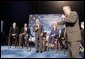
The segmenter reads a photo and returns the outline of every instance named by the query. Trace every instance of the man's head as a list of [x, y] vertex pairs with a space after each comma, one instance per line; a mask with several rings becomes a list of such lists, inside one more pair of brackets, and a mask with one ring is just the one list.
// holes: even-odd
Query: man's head
[[84, 29], [84, 22], [81, 22], [81, 28]]
[[16, 22], [13, 22], [13, 28], [17, 27], [16, 26]]
[[24, 27], [27, 27], [27, 23], [24, 23]]
[[69, 6], [63, 6], [63, 8], [62, 8], [65, 14], [69, 15], [71, 11], [71, 7]]
[[40, 23], [39, 19], [36, 19], [35, 23], [36, 22], [38, 25]]

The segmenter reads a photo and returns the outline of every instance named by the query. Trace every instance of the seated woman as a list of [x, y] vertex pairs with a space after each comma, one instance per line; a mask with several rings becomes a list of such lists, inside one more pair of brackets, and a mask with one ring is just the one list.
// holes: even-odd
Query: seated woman
[[52, 25], [53, 29], [51, 31], [49, 38], [49, 42], [51, 45], [52, 48], [53, 46], [56, 50], [58, 47], [58, 40], [57, 42], [59, 34], [58, 26], [57, 28], [56, 23], [55, 23]]

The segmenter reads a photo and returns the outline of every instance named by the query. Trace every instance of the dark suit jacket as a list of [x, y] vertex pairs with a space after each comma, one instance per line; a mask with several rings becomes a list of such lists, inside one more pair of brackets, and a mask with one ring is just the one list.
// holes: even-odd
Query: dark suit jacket
[[72, 42], [73, 41], [80, 41], [81, 39], [81, 34], [79, 24], [79, 20], [78, 15], [76, 11], [72, 11], [69, 16], [66, 17], [65, 20], [59, 23], [58, 24], [58, 25], [65, 24], [66, 26], [66, 30], [68, 41]]
[[52, 37], [57, 38], [59, 35], [59, 29], [54, 30], [56, 31], [52, 30], [51, 31], [50, 36], [55, 35]]
[[84, 48], [84, 29], [81, 29], [81, 36], [82, 38], [81, 43]]
[[12, 27], [10, 27], [9, 36], [10, 36], [15, 33], [18, 37], [19, 31], [18, 27], [15, 28], [15, 29]]
[[60, 39], [61, 38], [65, 37], [64, 36], [64, 34], [65, 28], [61, 29]]
[[58, 39], [59, 35], [59, 29], [54, 30], [56, 31], [52, 30], [51, 31], [49, 38], [49, 43], [52, 43], [50, 42], [54, 43], [56, 38]]
[[[35, 29], [35, 37], [36, 39], [42, 36], [41, 35], [41, 34], [44, 30], [42, 25], [40, 24], [38, 25], [40, 26], [39, 29], [36, 31]], [[35, 27], [36, 27], [36, 26], [35, 25]]]
[[[30, 37], [30, 34], [32, 36], [31, 32], [29, 28], [27, 28], [27, 32], [25, 33], [28, 33], [28, 37]], [[24, 32], [24, 28], [23, 26], [20, 33], [23, 33]]]

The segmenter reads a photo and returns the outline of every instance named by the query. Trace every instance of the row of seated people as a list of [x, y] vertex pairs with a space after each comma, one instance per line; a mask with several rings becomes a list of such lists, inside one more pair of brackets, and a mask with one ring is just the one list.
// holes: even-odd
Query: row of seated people
[[[28, 40], [30, 36], [32, 36], [29, 28], [28, 28], [26, 22], [21, 30], [20, 34], [19, 34], [19, 28], [16, 26], [16, 23], [13, 23], [13, 26], [10, 28], [9, 40], [8, 40], [8, 45], [10, 45], [10, 48], [12, 43], [14, 43], [15, 45], [20, 46], [22, 45], [22, 47], [25, 45], [28, 48], [29, 47], [29, 40]], [[53, 24], [53, 26], [52, 27], [54, 28], [51, 30], [50, 36], [49, 36], [48, 40], [49, 39], [48, 41], [46, 41], [46, 32], [44, 32], [44, 31], [42, 32], [44, 34], [42, 35], [42, 39], [43, 40], [42, 43], [43, 43], [43, 50], [46, 50], [46, 48], [49, 49], [51, 47], [54, 46], [55, 49], [58, 49], [58, 46], [59, 46], [58, 43], [60, 44], [61, 48], [66, 48], [68, 46], [66, 45], [66, 40], [64, 40], [65, 38], [64, 38], [64, 31], [65, 31], [65, 28], [61, 30], [61, 34], [59, 34], [59, 32], [60, 30], [58, 29], [58, 27], [56, 26], [56, 24]], [[37, 44], [37, 43], [34, 43]], [[18, 37], [20, 37], [18, 38]], [[19, 35], [18, 34], [19, 34]], [[63, 39], [63, 40], [62, 40]], [[15, 47], [16, 47], [16, 46]]]
[[51, 31], [48, 39], [49, 39], [47, 44], [48, 46], [47, 47], [49, 51], [50, 48], [54, 48], [55, 50], [60, 49], [67, 49], [68, 48], [67, 44], [66, 35], [65, 30], [66, 32], [65, 28], [61, 29], [59, 29], [59, 27], [54, 23], [52, 26], [53, 29]]
[[[49, 43], [47, 44], [48, 46], [47, 47], [50, 48], [50, 47], [53, 47], [54, 49], [59, 49], [60, 48], [60, 49], [68, 49], [68, 41], [67, 41], [66, 30], [64, 25], [64, 28], [60, 30], [60, 29], [58, 29], [58, 26], [56, 26], [56, 24], [53, 24], [52, 28], [53, 27], [53, 29], [51, 30], [51, 32], [50, 32], [49, 41], [48, 42], [46, 40], [44, 40], [45, 42], [44, 42], [45, 44], [44, 45], [46, 47], [45, 45], [46, 45], [46, 43]], [[81, 44], [80, 44], [80, 54], [82, 54], [82, 57], [84, 57], [84, 22], [81, 22], [81, 37], [82, 37]], [[47, 34], [45, 33], [45, 34]], [[61, 45], [59, 46], [59, 45]], [[45, 36], [46, 37], [46, 36]], [[44, 38], [45, 39], [45, 38]], [[45, 49], [45, 48], [44, 49]]]
[[17, 46], [14, 47], [19, 46], [23, 45], [21, 46], [24, 47], [22, 46], [27, 46], [28, 49], [29, 43], [28, 45], [29, 41], [30, 40], [28, 40], [30, 36], [32, 36], [30, 32], [30, 30], [27, 26], [27, 23], [25, 23], [20, 32], [20, 35], [19, 32], [19, 28], [17, 27], [15, 22], [14, 22], [12, 27], [10, 27], [9, 35], [8, 39], [9, 37], [8, 42], [8, 46], [12, 47], [11, 46], [12, 44]]
[[[42, 52], [42, 51], [49, 50], [50, 48], [55, 48], [55, 49], [58, 49], [58, 45], [59, 47], [61, 46], [61, 48], [67, 48], [66, 40], [64, 40], [65, 39], [65, 33], [64, 32], [65, 32], [65, 28], [61, 30], [61, 35], [59, 31], [60, 31], [60, 29], [57, 24], [55, 23], [52, 24], [52, 29], [50, 33], [49, 38], [46, 38], [47, 37], [46, 32], [45, 33], [43, 29], [45, 28], [43, 27], [42, 23], [39, 21], [39, 19], [36, 19], [36, 21], [35, 21], [35, 47], [36, 47], [36, 52]], [[62, 41], [64, 41], [62, 42]], [[60, 43], [58, 44], [58, 43]], [[62, 40], [63, 39], [63, 40]], [[60, 45], [60, 46], [59, 45]]]

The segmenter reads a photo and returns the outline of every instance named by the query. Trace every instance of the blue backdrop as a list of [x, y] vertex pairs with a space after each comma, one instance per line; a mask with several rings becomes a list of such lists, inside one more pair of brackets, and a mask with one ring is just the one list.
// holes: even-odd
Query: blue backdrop
[[[39, 19], [44, 28], [44, 32], [48, 33], [47, 34], [47, 39], [49, 35], [52, 28], [52, 24], [55, 23], [62, 21], [61, 20], [61, 15], [63, 14], [32, 14], [30, 15], [29, 16], [29, 25], [32, 35], [35, 36], [34, 28], [35, 20], [38, 19]], [[61, 29], [65, 26], [63, 25], [59, 27], [61, 28], [59, 29]], [[34, 39], [36, 38], [32, 37], [32, 41], [36, 40]]]

